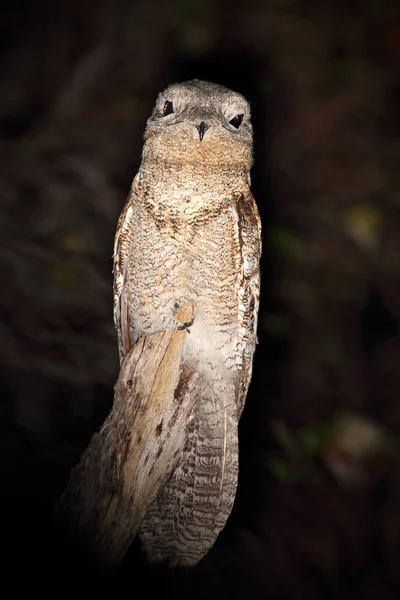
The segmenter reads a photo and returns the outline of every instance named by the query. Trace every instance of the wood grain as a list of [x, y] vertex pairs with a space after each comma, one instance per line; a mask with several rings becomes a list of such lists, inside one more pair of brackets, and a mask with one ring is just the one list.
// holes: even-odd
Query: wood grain
[[[158, 333], [139, 339], [123, 361], [115, 388], [113, 408], [98, 433], [94, 435], [76, 467], [72, 471], [67, 487], [56, 507], [54, 514], [54, 524], [62, 526], [91, 560], [92, 564], [104, 572], [112, 573], [119, 564], [136, 534], [144, 516], [158, 491], [170, 478], [186, 440], [186, 427], [194, 405], [197, 375], [186, 365], [181, 365], [181, 352], [188, 332], [175, 330]], [[184, 322], [193, 319], [193, 309], [186, 305], [179, 316]]]

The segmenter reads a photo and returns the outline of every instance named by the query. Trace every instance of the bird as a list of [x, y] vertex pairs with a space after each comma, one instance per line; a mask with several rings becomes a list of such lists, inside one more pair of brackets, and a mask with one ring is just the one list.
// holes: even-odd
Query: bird
[[[195, 79], [170, 85], [158, 95], [153, 111], [146, 124], [141, 162], [118, 222], [114, 245], [114, 315], [121, 362], [139, 338], [161, 331], [188, 328], [181, 360], [195, 370], [200, 382], [193, 410], [186, 426], [186, 440], [175, 468], [166, 484], [158, 490], [139, 528], [139, 538], [150, 562], [165, 562], [172, 566], [193, 567], [210, 551], [232, 511], [238, 480], [238, 427], [252, 374], [253, 357], [256, 345], [260, 286], [261, 225], [257, 206], [251, 192], [250, 172], [253, 162], [253, 134], [249, 102], [242, 95], [216, 83]], [[194, 319], [183, 324], [177, 317], [180, 308], [188, 304], [194, 308]]]

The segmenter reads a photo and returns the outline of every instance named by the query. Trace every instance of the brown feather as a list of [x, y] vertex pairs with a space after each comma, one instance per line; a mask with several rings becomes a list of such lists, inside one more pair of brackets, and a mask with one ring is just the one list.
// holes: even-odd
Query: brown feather
[[[186, 339], [182, 354], [182, 372], [196, 373], [197, 381], [195, 407], [186, 427], [186, 441], [177, 462], [176, 468], [167, 484], [160, 486], [155, 500], [141, 524], [140, 535], [149, 560], [189, 566], [197, 563], [211, 548], [229, 516], [235, 497], [238, 475], [238, 421], [243, 408], [251, 376], [253, 354], [255, 349], [260, 279], [261, 232], [259, 215], [251, 193], [249, 172], [252, 162], [252, 134], [249, 106], [243, 97], [221, 86], [195, 81], [171, 86], [159, 98], [147, 125], [141, 165], [118, 225], [114, 250], [114, 315], [118, 336], [121, 360], [138, 337], [183, 326], [179, 316], [181, 307], [187, 304], [193, 307], [195, 316]], [[229, 124], [234, 114], [243, 114], [243, 121], [238, 129]], [[200, 140], [198, 136], [198, 123], [207, 120], [208, 127]], [[183, 379], [176, 391], [178, 401], [185, 402]], [[162, 115], [166, 99], [174, 105], [174, 113]]]

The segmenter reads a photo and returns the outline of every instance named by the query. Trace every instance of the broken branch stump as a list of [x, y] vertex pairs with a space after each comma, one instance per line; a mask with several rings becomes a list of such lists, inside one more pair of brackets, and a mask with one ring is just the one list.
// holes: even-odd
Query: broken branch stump
[[[180, 360], [185, 339], [189, 332], [185, 329], [157, 333], [140, 339], [124, 358], [115, 388], [113, 408], [98, 433], [94, 434], [78, 465], [73, 469], [67, 487], [57, 505], [54, 514], [54, 521], [83, 552], [95, 568], [111, 575], [122, 559], [138, 530], [145, 514], [157, 493], [171, 476], [186, 440], [187, 423], [193, 408], [197, 378], [195, 373]], [[193, 317], [193, 310], [189, 305], [180, 309], [179, 318], [184, 322], [190, 322]]]

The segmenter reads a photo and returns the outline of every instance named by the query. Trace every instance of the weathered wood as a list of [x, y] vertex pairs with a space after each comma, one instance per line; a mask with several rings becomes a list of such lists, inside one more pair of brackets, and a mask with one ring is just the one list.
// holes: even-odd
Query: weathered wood
[[[119, 564], [133, 539], [148, 508], [158, 491], [167, 481], [171, 475], [185, 441], [187, 421], [193, 408], [197, 378], [187, 365], [181, 364], [181, 353], [187, 333], [187, 329], [179, 331], [168, 331], [141, 338], [124, 359], [115, 388], [113, 408], [100, 430], [92, 438], [78, 465], [73, 469], [67, 487], [54, 512], [55, 522], [63, 526], [96, 567], [105, 572], [113, 572]], [[193, 317], [192, 308], [187, 306], [180, 310], [179, 319], [188, 323]]]

